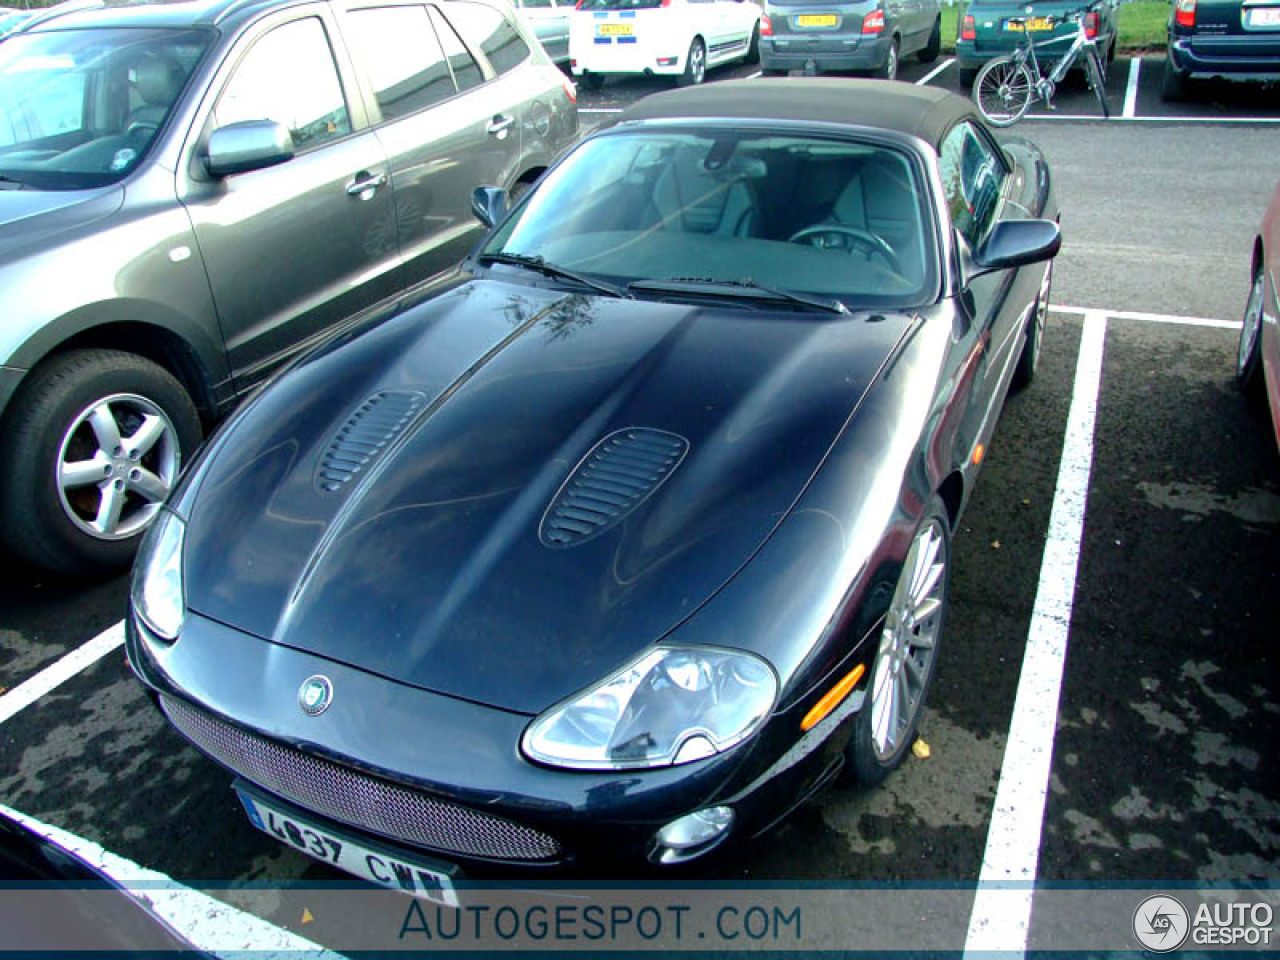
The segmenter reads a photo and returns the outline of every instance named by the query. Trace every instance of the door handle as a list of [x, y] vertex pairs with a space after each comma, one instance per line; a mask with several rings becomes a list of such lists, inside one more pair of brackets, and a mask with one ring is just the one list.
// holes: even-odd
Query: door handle
[[501, 115], [495, 115], [489, 122], [486, 127], [486, 132], [491, 135], [499, 139], [505, 138], [507, 132], [514, 122], [514, 117], [505, 117]]
[[378, 175], [358, 174], [345, 185], [346, 193], [350, 196], [362, 199], [370, 199], [376, 190], [387, 183], [388, 179], [387, 174], [383, 173]]

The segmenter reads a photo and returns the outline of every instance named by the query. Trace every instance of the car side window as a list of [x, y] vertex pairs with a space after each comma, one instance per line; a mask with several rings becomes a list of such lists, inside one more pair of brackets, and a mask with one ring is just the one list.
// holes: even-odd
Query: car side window
[[998, 154], [980, 136], [967, 121], [955, 127], [942, 143], [939, 158], [939, 168], [953, 224], [970, 245], [975, 247], [992, 225], [998, 207], [1005, 174], [1004, 166]]
[[448, 21], [433, 7], [430, 11], [432, 21], [436, 28], [437, 34], [452, 72], [459, 91], [464, 91], [478, 85], [484, 81], [483, 72]]
[[497, 74], [502, 75], [529, 58], [531, 52], [514, 26], [497, 10], [486, 5], [460, 0], [447, 5], [447, 17], [456, 27], [461, 35], [469, 44], [482, 50]]
[[353, 52], [364, 63], [384, 120], [392, 120], [412, 114], [454, 96], [456, 88], [425, 6], [362, 8], [352, 12], [345, 33], [352, 44]]
[[325, 28], [317, 17], [306, 17], [277, 27], [258, 40], [239, 64], [220, 97], [214, 112], [217, 125], [254, 120], [272, 120], [281, 124], [291, 133], [296, 150], [303, 151], [350, 133], [352, 128], [348, 108]]

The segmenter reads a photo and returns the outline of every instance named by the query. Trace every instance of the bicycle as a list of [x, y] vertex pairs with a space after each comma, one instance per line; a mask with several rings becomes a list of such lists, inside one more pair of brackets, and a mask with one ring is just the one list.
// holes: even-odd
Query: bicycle
[[[1075, 34], [1037, 42], [1031, 39], [1030, 20], [1034, 8], [1027, 6], [1027, 18], [1011, 18], [1008, 23], [1022, 25], [1022, 38], [1013, 53], [988, 61], [975, 77], [972, 93], [973, 99], [984, 118], [994, 126], [1009, 126], [1023, 117], [1033, 102], [1042, 99], [1051, 110], [1055, 90], [1077, 58], [1083, 53], [1086, 78], [1097, 98], [1104, 118], [1110, 118], [1110, 109], [1105, 88], [1105, 71], [1096, 41], [1088, 36], [1084, 24], [1086, 11], [1082, 10], [1066, 18], [1044, 17], [1048, 23], [1074, 21], [1076, 28]], [[1072, 44], [1047, 76], [1042, 73], [1036, 49], [1069, 40]]]

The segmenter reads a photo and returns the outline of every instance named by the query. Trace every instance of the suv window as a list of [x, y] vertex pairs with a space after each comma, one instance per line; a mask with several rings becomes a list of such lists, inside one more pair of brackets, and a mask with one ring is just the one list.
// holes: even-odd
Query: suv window
[[352, 13], [346, 35], [351, 41], [356, 55], [365, 63], [384, 119], [389, 120], [408, 115], [452, 97], [457, 91], [425, 6], [362, 8]]
[[325, 29], [319, 18], [307, 17], [277, 27], [255, 42], [224, 89], [215, 109], [216, 124], [220, 126], [247, 120], [274, 120], [291, 132], [296, 149], [303, 151], [350, 133], [352, 128], [348, 109]]
[[971, 246], [976, 246], [993, 222], [1002, 190], [1005, 173], [1003, 161], [968, 122], [956, 126], [942, 143], [939, 158], [940, 173], [953, 223]]
[[204, 31], [124, 28], [97, 28], [10, 35], [0, 46], [0, 176], [34, 189], [60, 190], [89, 188], [115, 182], [136, 167], [182, 92], [195, 65], [204, 54], [210, 35]]
[[474, 47], [479, 47], [499, 75], [505, 73], [526, 60], [531, 52], [514, 26], [496, 9], [484, 5], [462, 1], [448, 4], [447, 16], [465, 40]]
[[436, 9], [432, 8], [430, 12], [432, 21], [436, 28], [438, 37], [442, 45], [459, 91], [464, 91], [482, 83], [484, 79], [482, 70], [451, 26]]

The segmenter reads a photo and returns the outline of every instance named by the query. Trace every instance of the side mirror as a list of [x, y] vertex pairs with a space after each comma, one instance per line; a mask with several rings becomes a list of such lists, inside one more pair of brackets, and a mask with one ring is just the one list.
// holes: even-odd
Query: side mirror
[[271, 120], [254, 120], [229, 124], [214, 130], [210, 136], [204, 163], [207, 171], [214, 179], [277, 165], [291, 159], [295, 152], [292, 136], [283, 125]]
[[474, 189], [472, 197], [472, 210], [474, 214], [486, 227], [491, 229], [506, 213], [508, 208], [508, 199], [507, 192], [501, 188], [480, 186]]
[[1058, 224], [1052, 221], [1035, 219], [1002, 221], [997, 223], [985, 241], [967, 264], [966, 277], [970, 279], [995, 271], [1019, 267], [1050, 259], [1058, 253], [1061, 243], [1061, 234]]

